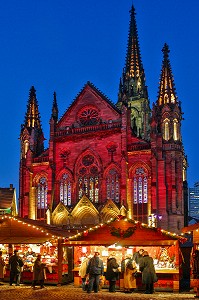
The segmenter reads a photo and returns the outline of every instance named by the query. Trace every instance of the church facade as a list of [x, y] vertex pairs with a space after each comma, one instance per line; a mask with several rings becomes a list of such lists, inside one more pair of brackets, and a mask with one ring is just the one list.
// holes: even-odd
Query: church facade
[[58, 118], [58, 106], [55, 92], [54, 95], [50, 120], [50, 134], [48, 148], [44, 150], [44, 134], [42, 129], [37, 98], [35, 88], [31, 86], [24, 123], [21, 127], [20, 138], [21, 145], [20, 168], [19, 212], [21, 217], [41, 220], [59, 226], [63, 225], [81, 227], [93, 225], [105, 222], [119, 215], [123, 215], [149, 225], [178, 233], [187, 223], [187, 183], [186, 179], [187, 161], [184, 151], [181, 132], [182, 112], [180, 103], [177, 98], [173, 76], [169, 58], [169, 48], [166, 43], [162, 49], [163, 57], [157, 101], [150, 106], [145, 78], [145, 74], [141, 58], [137, 27], [134, 6], [130, 12], [129, 34], [126, 60], [124, 69], [121, 76], [117, 104], [111, 101], [91, 83], [87, 82], [74, 101], [66, 110], [62, 117]]

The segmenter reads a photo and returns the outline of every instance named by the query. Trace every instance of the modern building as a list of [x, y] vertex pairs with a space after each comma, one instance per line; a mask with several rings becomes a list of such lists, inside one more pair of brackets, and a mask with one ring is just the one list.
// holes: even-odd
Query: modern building
[[119, 215], [124, 215], [136, 220], [171, 231], [178, 232], [187, 224], [188, 198], [186, 175], [187, 163], [182, 140], [181, 128], [182, 116], [181, 104], [177, 97], [169, 56], [169, 48], [166, 43], [162, 48], [163, 56], [157, 100], [150, 106], [145, 77], [145, 72], [142, 62], [134, 7], [132, 6], [130, 13], [129, 34], [125, 66], [120, 80], [118, 98], [114, 103], [106, 97], [93, 83], [87, 82], [71, 105], [66, 110], [62, 117], [58, 117], [58, 104], [55, 92], [52, 105], [52, 113], [50, 117], [50, 135], [48, 148], [44, 149], [44, 135], [41, 124], [38, 101], [35, 88], [31, 86], [24, 123], [21, 127], [20, 138], [21, 143], [19, 204], [21, 217], [42, 220], [50, 224], [72, 226], [88, 226], [101, 223]]
[[189, 218], [189, 224], [193, 224], [194, 223], [199, 222], [199, 182], [196, 182], [192, 188], [191, 187], [187, 190], [189, 190], [189, 207], [188, 212], [189, 210], [189, 215], [188, 220]]

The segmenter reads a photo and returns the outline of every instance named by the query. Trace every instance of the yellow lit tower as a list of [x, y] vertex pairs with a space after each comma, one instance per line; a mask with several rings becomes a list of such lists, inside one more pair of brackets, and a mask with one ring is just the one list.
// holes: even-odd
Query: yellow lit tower
[[161, 226], [177, 233], [186, 223], [187, 206], [186, 191], [187, 187], [186, 174], [187, 164], [182, 141], [181, 130], [182, 113], [181, 104], [178, 100], [176, 93], [169, 57], [169, 48], [166, 43], [162, 49], [163, 55], [162, 69], [161, 71], [159, 87], [158, 98], [152, 109], [151, 134], [151, 145], [152, 157], [151, 161], [152, 165], [152, 203], [153, 213], [162, 217]]

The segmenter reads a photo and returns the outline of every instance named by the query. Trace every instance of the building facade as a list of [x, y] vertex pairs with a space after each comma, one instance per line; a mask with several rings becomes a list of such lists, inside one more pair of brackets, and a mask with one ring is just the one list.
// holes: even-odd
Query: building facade
[[188, 220], [189, 218], [189, 223], [192, 224], [198, 222], [199, 222], [199, 182], [196, 182], [194, 185], [194, 187], [189, 187], [188, 192], [189, 190], [189, 207], [188, 212], [189, 210], [189, 215]]
[[182, 113], [181, 106], [176, 94], [174, 81], [169, 58], [169, 49], [166, 43], [162, 49], [163, 57], [157, 101], [150, 106], [145, 78], [145, 74], [141, 58], [137, 27], [134, 6], [130, 12], [129, 34], [126, 60], [124, 69], [121, 76], [117, 104], [111, 101], [91, 83], [87, 82], [76, 98], [60, 119], [58, 115], [58, 106], [55, 92], [54, 95], [50, 120], [50, 135], [48, 148], [44, 150], [44, 136], [41, 125], [38, 103], [34, 86], [30, 90], [26, 114], [24, 123], [21, 127], [20, 139], [21, 145], [20, 168], [20, 181], [19, 202], [20, 216], [35, 219], [42, 219], [49, 223], [57, 225], [80, 226], [87, 226], [101, 223], [119, 215], [124, 215], [141, 222], [147, 223], [151, 226], [158, 226], [170, 231], [179, 232], [181, 228], [185, 226], [187, 221], [187, 184], [186, 179], [187, 163], [182, 141], [181, 129]]

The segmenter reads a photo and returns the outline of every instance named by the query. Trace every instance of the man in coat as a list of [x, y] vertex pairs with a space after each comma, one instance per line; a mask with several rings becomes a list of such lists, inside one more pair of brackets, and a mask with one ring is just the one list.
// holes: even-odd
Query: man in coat
[[156, 275], [152, 257], [150, 257], [147, 251], [144, 251], [142, 255], [143, 255], [139, 262], [139, 268], [142, 273], [142, 283], [145, 284], [146, 288], [145, 293], [148, 294], [153, 294], [154, 290], [154, 282], [157, 282], [157, 275]]
[[10, 274], [10, 285], [11, 287], [13, 283], [15, 278], [16, 278], [16, 285], [18, 286], [20, 285], [21, 273], [21, 268], [22, 268], [24, 264], [22, 260], [18, 255], [18, 250], [14, 250], [14, 254], [9, 258]]
[[89, 281], [87, 293], [91, 293], [94, 288], [94, 292], [96, 293], [99, 291], [99, 287], [100, 277], [101, 276], [104, 274], [104, 267], [103, 262], [99, 257], [99, 252], [95, 252], [94, 256], [90, 259], [88, 264], [86, 273], [89, 274]]

